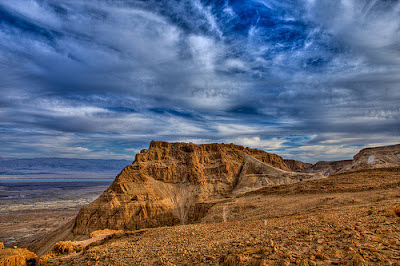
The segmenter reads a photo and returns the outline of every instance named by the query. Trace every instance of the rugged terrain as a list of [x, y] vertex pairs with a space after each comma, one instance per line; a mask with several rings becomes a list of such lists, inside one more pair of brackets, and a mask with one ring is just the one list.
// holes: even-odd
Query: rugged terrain
[[132, 230], [143, 228], [198, 222], [207, 212], [212, 205], [212, 200], [220, 200], [265, 186], [288, 184], [325, 177], [320, 174], [296, 173], [291, 171], [280, 156], [263, 151], [230, 144], [208, 144], [198, 145], [191, 143], [177, 143], [157, 142], [153, 141], [149, 148], [136, 155], [135, 161], [124, 169], [116, 178], [113, 184], [95, 201], [81, 209], [77, 217], [73, 231], [75, 235], [85, 234], [106, 228]]
[[22, 265], [20, 266], [29, 265], [37, 265], [39, 261], [39, 257], [32, 252], [31, 252], [26, 249], [10, 248], [4, 248], [4, 244], [0, 242], [0, 264], [1, 266]]
[[304, 172], [316, 172], [321, 173], [328, 176], [329, 175], [341, 173], [348, 171], [351, 171], [363, 169], [369, 169], [390, 167], [394, 167], [400, 165], [400, 144], [395, 145], [385, 146], [378, 147], [368, 148], [363, 149], [354, 156], [353, 160], [331, 161], [320, 161], [313, 165], [304, 167]]
[[83, 246], [81, 251], [50, 258], [48, 262], [57, 265], [108, 265], [112, 264], [125, 265], [191, 265], [195, 264], [232, 265], [394, 265], [400, 264], [400, 236], [399, 232], [400, 218], [396, 216], [394, 209], [400, 204], [400, 168], [387, 168], [358, 171], [331, 176], [330, 178], [278, 186], [266, 187], [216, 202], [206, 215], [196, 224], [178, 226], [151, 228], [112, 234], [102, 240]]
[[[193, 264], [254, 265], [282, 264], [323, 265], [342, 264], [357, 265], [380, 264], [387, 265], [400, 264], [399, 238], [398, 227], [400, 223], [400, 162], [397, 161], [400, 145], [396, 145], [362, 150], [351, 160], [339, 162], [320, 162], [313, 166], [294, 160], [284, 160], [278, 155], [231, 144], [205, 144], [152, 142], [149, 148], [137, 154], [134, 162], [122, 170], [113, 183], [98, 199], [81, 209], [77, 217], [52, 233], [35, 240], [28, 248], [40, 256], [51, 250], [48, 254], [42, 257], [42, 262], [65, 265], [130, 264], [189, 265]], [[54, 246], [56, 241], [72, 240], [73, 242], [60, 242]], [[304, 173], [311, 171], [318, 173]]]
[[291, 171], [300, 172], [307, 172], [307, 170], [313, 166], [311, 163], [305, 163], [300, 161], [288, 159], [284, 159], [285, 164], [289, 167]]

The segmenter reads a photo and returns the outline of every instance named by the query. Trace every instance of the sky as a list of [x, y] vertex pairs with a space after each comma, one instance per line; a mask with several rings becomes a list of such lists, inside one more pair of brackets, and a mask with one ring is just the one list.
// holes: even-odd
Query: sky
[[14, 158], [52, 157], [133, 159], [136, 152], [148, 147], [151, 140], [203, 143], [233, 143], [265, 150], [289, 158], [307, 161], [350, 159], [363, 147], [395, 144], [400, 142], [400, 0], [253, 0], [242, 1], [160, 0], [137, 1], [73, 0], [69, 1], [37, 0], [0, 0], [0, 157]]

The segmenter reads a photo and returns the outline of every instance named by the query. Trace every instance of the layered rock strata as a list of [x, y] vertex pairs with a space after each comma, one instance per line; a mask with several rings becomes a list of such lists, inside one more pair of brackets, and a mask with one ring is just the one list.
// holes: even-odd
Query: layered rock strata
[[324, 177], [320, 174], [297, 173], [290, 171], [291, 169], [280, 156], [259, 150], [247, 148], [232, 144], [208, 144], [198, 145], [191, 143], [172, 143], [153, 141], [148, 149], [142, 150], [136, 157], [134, 162], [122, 170], [113, 183], [98, 199], [81, 209], [75, 221], [73, 230], [74, 234], [87, 234], [93, 231], [107, 228], [117, 230], [121, 229], [130, 230], [192, 222], [201, 218], [201, 213], [206, 213], [213, 200], [220, 200], [265, 186], [286, 184]]
[[379, 168], [396, 167], [400, 165], [400, 144], [395, 145], [383, 146], [378, 147], [366, 148], [359, 151], [353, 158], [353, 160], [333, 161], [320, 161], [304, 171], [308, 172], [318, 172], [328, 176], [329, 175], [343, 173], [343, 172], [359, 170], [364, 169], [372, 169]]

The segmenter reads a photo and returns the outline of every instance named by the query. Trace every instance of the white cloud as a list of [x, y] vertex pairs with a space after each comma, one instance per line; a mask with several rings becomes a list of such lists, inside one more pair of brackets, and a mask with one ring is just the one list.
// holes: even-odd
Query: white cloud
[[[99, 157], [104, 156], [132, 156], [132, 152], [147, 147], [151, 139], [175, 141], [214, 142], [231, 142], [276, 152], [287, 157], [309, 160], [349, 158], [361, 146], [398, 143], [400, 110], [398, 105], [400, 94], [399, 3], [395, 1], [365, 1], [357, 0], [335, 1], [247, 1], [236, 5], [226, 0], [220, 7], [215, 0], [206, 5], [199, 1], [108, 1], [104, 2], [70, 1], [61, 3], [53, 1], [15, 1], [1, 3], [5, 10], [21, 22], [19, 26], [4, 22], [0, 26], [0, 135], [5, 144], [0, 148], [2, 154], [26, 155], [57, 154], [65, 156]], [[246, 16], [247, 8], [258, 11], [259, 16]], [[280, 22], [270, 26], [266, 18]], [[32, 31], [20, 26], [29, 25]]]
[[218, 25], [211, 11], [211, 8], [209, 7], [204, 7], [200, 1], [198, 0], [192, 0], [193, 5], [204, 15], [206, 19], [212, 30], [214, 30], [221, 38], [222, 34], [222, 33], [218, 26]]
[[400, 3], [380, 1], [345, 0], [347, 1], [309, 1], [308, 8], [308, 14], [310, 19], [322, 25], [341, 41], [352, 47], [354, 52], [359, 53], [372, 62], [399, 64], [400, 60], [399, 46], [400, 40], [399, 29], [400, 31], [400, 22], [398, 18], [400, 10]]
[[284, 148], [284, 143], [288, 141], [284, 139], [275, 138], [267, 139], [262, 139], [259, 137], [256, 136], [252, 137], [241, 137], [229, 138], [227, 139], [227, 143], [232, 143], [242, 145], [246, 147], [255, 148], [261, 149], [267, 151], [271, 151]]
[[204, 68], [204, 70], [209, 71], [213, 71], [215, 67], [215, 62], [218, 58], [218, 55], [221, 53], [220, 48], [216, 44], [213, 39], [203, 36], [199, 36], [193, 35], [188, 38], [192, 54], [194, 58], [193, 59], [194, 63], [197, 63], [200, 68]]

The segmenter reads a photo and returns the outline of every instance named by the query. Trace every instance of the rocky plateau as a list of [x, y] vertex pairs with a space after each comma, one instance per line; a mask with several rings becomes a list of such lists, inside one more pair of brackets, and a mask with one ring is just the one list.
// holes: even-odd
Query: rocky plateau
[[[400, 196], [400, 145], [363, 149], [350, 160], [334, 162], [319, 162], [313, 165], [293, 160], [287, 160], [275, 154], [231, 144], [213, 144], [173, 143], [154, 141], [137, 155], [134, 162], [123, 169], [109, 188], [93, 202], [81, 208], [77, 216], [57, 230], [33, 241], [27, 247], [43, 258], [41, 263], [68, 265], [96, 264], [187, 265], [197, 264], [230, 265], [266, 265], [277, 264], [328, 265], [337, 264], [366, 265], [375, 263], [389, 265], [400, 262], [398, 227], [400, 211], [396, 212]], [[54, 248], [66, 245], [65, 252]]]
[[352, 160], [332, 161], [320, 161], [313, 165], [305, 168], [304, 172], [316, 172], [321, 173], [328, 176], [334, 174], [342, 173], [347, 171], [351, 171], [363, 169], [369, 169], [390, 167], [394, 167], [400, 165], [400, 144], [395, 145], [385, 146], [378, 147], [368, 148], [363, 149], [354, 156]]

